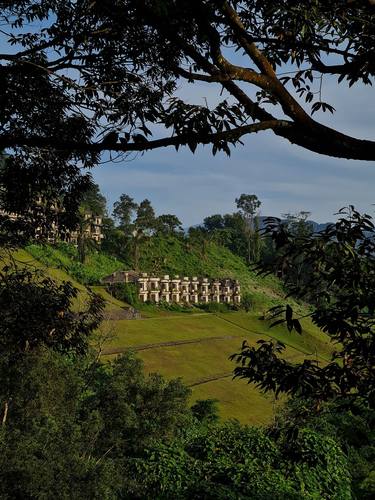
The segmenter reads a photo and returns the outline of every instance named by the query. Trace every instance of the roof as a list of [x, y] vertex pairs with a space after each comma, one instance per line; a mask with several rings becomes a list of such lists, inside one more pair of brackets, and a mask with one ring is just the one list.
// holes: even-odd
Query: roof
[[139, 273], [133, 270], [129, 270], [125, 271], [123, 270], [119, 270], [101, 279], [102, 284], [103, 283], [116, 283], [135, 282], [137, 281], [139, 277]]

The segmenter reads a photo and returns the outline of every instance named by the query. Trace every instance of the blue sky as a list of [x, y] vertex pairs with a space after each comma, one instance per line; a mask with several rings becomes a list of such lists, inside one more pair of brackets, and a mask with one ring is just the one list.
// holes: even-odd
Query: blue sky
[[[362, 162], [337, 159], [322, 156], [292, 145], [267, 131], [244, 138], [245, 145], [236, 147], [230, 158], [221, 153], [213, 157], [208, 147], [198, 147], [194, 156], [187, 148], [176, 153], [173, 147], [149, 152], [129, 162], [114, 163], [108, 162], [94, 169], [93, 176], [107, 199], [109, 211], [122, 193], [127, 193], [139, 201], [147, 197], [152, 201], [157, 213], [172, 213], [178, 216], [185, 227], [201, 222], [206, 215], [235, 211], [234, 199], [242, 193], [256, 194], [262, 202], [261, 211], [263, 215], [279, 216], [284, 213], [305, 210], [310, 211], [314, 220], [323, 222], [334, 219], [333, 214], [342, 207], [351, 203], [361, 210], [373, 213], [375, 177], [375, 162]], [[333, 117], [328, 113], [316, 115], [317, 119], [342, 131], [361, 138], [375, 139], [375, 103], [373, 87], [359, 85], [350, 89], [345, 84], [337, 85], [335, 78], [326, 78], [323, 87], [323, 100], [333, 105], [337, 111]], [[179, 95], [191, 102], [214, 106], [218, 101], [218, 90], [206, 83], [181, 85]], [[0, 36], [0, 48], [9, 50], [4, 36]], [[242, 63], [237, 53], [232, 62]], [[43, 26], [35, 26], [36, 31]]]
[[[107, 198], [109, 207], [123, 193], [127, 193], [139, 201], [146, 197], [150, 199], [158, 213], [175, 213], [186, 226], [199, 223], [206, 215], [235, 211], [234, 199], [242, 193], [256, 194], [262, 202], [261, 214], [278, 216], [286, 212], [310, 211], [314, 220], [322, 222], [334, 219], [333, 214], [341, 207], [351, 204], [362, 210], [373, 213], [375, 177], [375, 162], [361, 162], [329, 158], [292, 145], [268, 131], [245, 137], [244, 146], [238, 146], [229, 158], [222, 153], [213, 157], [208, 147], [199, 147], [194, 155], [186, 148], [177, 152], [172, 148], [147, 152], [132, 161], [115, 164], [107, 163], [93, 171], [93, 175]], [[373, 87], [360, 86], [349, 89], [344, 83], [338, 86], [333, 79], [325, 81], [323, 88], [323, 99], [333, 105], [337, 111], [333, 117], [327, 114], [315, 115], [320, 121], [335, 126], [341, 131], [363, 138], [375, 139], [375, 103]], [[205, 97], [210, 105], [216, 103], [215, 92], [204, 84], [180, 88], [180, 94], [189, 100], [203, 103]]]

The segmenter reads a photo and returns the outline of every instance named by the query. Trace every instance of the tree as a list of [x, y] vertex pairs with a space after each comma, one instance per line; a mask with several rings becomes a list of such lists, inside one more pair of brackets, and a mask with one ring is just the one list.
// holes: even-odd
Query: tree
[[236, 422], [229, 422], [220, 425], [201, 426], [169, 444], [155, 443], [142, 458], [131, 464], [129, 475], [134, 482], [129, 484], [132, 498], [176, 498], [185, 499], [194, 498], [235, 500], [249, 498], [258, 500], [277, 499], [297, 500], [303, 498], [323, 498], [350, 499], [350, 479], [346, 456], [333, 439], [307, 428], [302, 429], [300, 435], [294, 441], [294, 455], [287, 454], [289, 442], [284, 434], [278, 440], [274, 440], [261, 428], [243, 426]]
[[223, 216], [219, 214], [217, 214], [207, 217], [203, 220], [203, 224], [206, 230], [209, 231], [224, 229], [224, 221]]
[[[311, 222], [308, 222], [308, 219], [311, 214], [307, 211], [302, 211], [296, 214], [287, 213], [282, 215], [283, 219], [283, 224], [285, 224], [289, 233], [295, 238], [295, 244], [298, 245], [301, 240], [312, 235], [313, 231], [313, 226]], [[280, 277], [285, 281], [287, 287], [292, 284], [297, 286], [305, 280], [309, 279], [308, 274], [310, 270], [308, 263], [304, 262], [302, 257], [299, 259], [294, 259], [294, 265], [290, 266], [284, 261], [282, 269], [278, 269]]]
[[[32, 0], [17, 2], [5, 0], [1, 2], [1, 18], [6, 38], [5, 50], [0, 54], [3, 97], [0, 110], [1, 128], [0, 149], [13, 148], [14, 161], [25, 162], [28, 155], [40, 171], [42, 167], [38, 154], [51, 167], [54, 162], [67, 165], [74, 159], [83, 161], [87, 165], [95, 163], [102, 150], [125, 152], [150, 150], [158, 147], [187, 145], [194, 151], [198, 143], [211, 144], [214, 152], [221, 150], [229, 153], [229, 145], [239, 144], [242, 135], [269, 130], [292, 143], [318, 153], [343, 158], [375, 160], [375, 141], [353, 138], [317, 121], [312, 115], [319, 111], [335, 111], [330, 104], [322, 101], [319, 85], [326, 74], [352, 86], [359, 83], [370, 84], [375, 72], [373, 57], [375, 38], [371, 27], [374, 21], [374, 2], [370, 0], [321, 0], [293, 2], [268, 0], [182, 0], [177, 3], [172, 0], [111, 0], [56, 3], [51, 0], [38, 5]], [[187, 84], [205, 81], [221, 95], [223, 89], [229, 97], [211, 109], [198, 103], [190, 104], [173, 94], [182, 80]], [[161, 123], [165, 126], [162, 137], [151, 140], [150, 124]], [[40, 23], [44, 28], [38, 31], [27, 29], [30, 23]], [[244, 56], [238, 65], [233, 56], [236, 52]]]
[[70, 282], [57, 283], [40, 271], [28, 268], [18, 268], [11, 260], [9, 264], [4, 266], [0, 273], [0, 376], [2, 380], [2, 397], [1, 418], [4, 426], [12, 410], [11, 403], [13, 396], [15, 380], [17, 380], [19, 367], [28, 353], [33, 353], [45, 349], [65, 354], [70, 353], [83, 354], [87, 351], [89, 335], [98, 327], [101, 321], [104, 304], [103, 298], [89, 292], [87, 308], [81, 311], [74, 310], [73, 302], [77, 297], [78, 292]]
[[99, 184], [93, 183], [86, 191], [82, 193], [81, 202], [81, 206], [83, 210], [94, 215], [104, 217], [107, 211], [106, 206], [106, 198], [101, 194]]
[[[352, 207], [340, 211], [341, 216], [337, 223], [328, 225], [323, 231], [297, 239], [279, 219], [269, 219], [266, 232], [271, 236], [278, 251], [276, 261], [265, 266], [263, 272], [270, 273], [284, 263], [291, 268], [299, 261], [309, 266], [308, 279], [290, 284], [290, 294], [300, 299], [309, 300], [312, 304], [311, 321], [328, 335], [335, 348], [328, 363], [321, 364], [318, 360], [305, 360], [301, 363], [294, 363], [281, 358], [285, 345], [279, 342], [259, 341], [257, 347], [252, 347], [244, 343], [240, 352], [231, 357], [240, 364], [235, 369], [235, 375], [255, 383], [263, 391], [274, 391], [277, 395], [284, 393], [313, 399], [318, 410], [322, 401], [346, 400], [348, 405], [359, 401], [372, 409], [375, 404], [375, 373], [373, 369], [375, 362], [375, 293], [373, 283], [375, 272], [375, 227], [370, 216], [358, 212]], [[285, 323], [289, 331], [303, 334], [299, 320], [294, 315], [290, 305], [274, 307], [271, 312], [276, 324]]]
[[150, 201], [151, 200], [145, 199], [139, 204], [137, 209], [136, 216], [134, 223], [135, 228], [139, 231], [146, 235], [151, 235], [155, 228], [156, 222], [155, 213]]
[[91, 238], [91, 228], [98, 216], [103, 219], [106, 214], [106, 198], [100, 193], [100, 189], [97, 184], [93, 183], [87, 190], [82, 193], [80, 205], [76, 215], [77, 223], [75, 230], [77, 234], [77, 240], [78, 258], [79, 262], [83, 263], [85, 262], [88, 250], [97, 248], [96, 242]]
[[99, 371], [96, 382], [97, 386], [96, 395], [92, 402], [95, 408], [101, 415], [104, 422], [108, 422], [99, 436], [97, 453], [101, 455], [106, 453], [113, 457], [133, 456], [139, 454], [147, 446], [151, 445], [154, 440], [172, 437], [186, 421], [188, 415], [187, 402], [191, 391], [181, 383], [180, 379], [166, 381], [161, 375], [153, 373], [146, 376], [143, 371], [143, 362], [130, 353], [123, 355]]
[[309, 218], [312, 212], [305, 211], [301, 211], [295, 214], [287, 213], [282, 215], [283, 221], [287, 226], [290, 233], [297, 237], [301, 237], [310, 236], [313, 231], [313, 227], [311, 222], [308, 222], [308, 218]]
[[182, 230], [182, 226], [181, 222], [178, 217], [172, 214], [163, 214], [157, 217], [155, 222], [155, 226], [158, 232], [165, 235], [172, 234], [176, 234], [177, 230]]
[[258, 214], [258, 210], [261, 204], [260, 201], [256, 195], [251, 195], [241, 194], [241, 196], [235, 200], [237, 206], [240, 210], [245, 221], [244, 230], [244, 234], [247, 241], [247, 259], [248, 263], [259, 261], [260, 253], [259, 221]]
[[[0, 428], [0, 498], [73, 498], [85, 500], [87, 497], [115, 499], [119, 481], [114, 464], [94, 455], [97, 436], [104, 424], [96, 413], [87, 411], [87, 380], [83, 375], [85, 361], [81, 358], [76, 359], [46, 350], [26, 353], [18, 367], [11, 403], [11, 416], [6, 425]], [[5, 379], [1, 373], [0, 399], [2, 399]]]
[[122, 194], [119, 200], [114, 203], [113, 215], [115, 219], [119, 224], [124, 231], [129, 230], [135, 212], [138, 208], [138, 204], [134, 200], [133, 198], [126, 194]]

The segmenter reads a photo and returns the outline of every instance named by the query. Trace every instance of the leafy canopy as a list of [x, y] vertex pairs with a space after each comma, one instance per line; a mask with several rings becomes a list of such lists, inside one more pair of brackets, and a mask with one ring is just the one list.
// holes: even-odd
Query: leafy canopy
[[[286, 345], [269, 341], [259, 341], [257, 347], [252, 347], [244, 343], [240, 352], [232, 356], [239, 364], [235, 369], [235, 375], [255, 383], [264, 391], [273, 391], [277, 394], [284, 393], [310, 398], [318, 401], [335, 399], [360, 400], [373, 409], [375, 402], [375, 334], [375, 294], [374, 287], [375, 265], [375, 230], [372, 218], [351, 208], [340, 210], [341, 216], [337, 223], [328, 225], [325, 230], [312, 234], [308, 232], [294, 233], [293, 227], [274, 218], [269, 218], [266, 232], [273, 240], [277, 250], [275, 260], [264, 265], [263, 272], [268, 273], [281, 268], [292, 269], [302, 263], [309, 268], [304, 280], [292, 280], [287, 283], [292, 296], [311, 302], [312, 311], [309, 315], [313, 323], [329, 336], [335, 349], [329, 362], [322, 364], [316, 359], [308, 359], [296, 364], [281, 357]], [[291, 334], [303, 334], [299, 319], [294, 317], [292, 308], [288, 305], [273, 308], [272, 315], [276, 320], [274, 324], [285, 323]]]
[[[0, 105], [0, 148], [13, 148], [17, 162], [31, 157], [40, 167], [47, 162], [81, 162], [87, 166], [95, 165], [99, 152], [107, 149], [121, 152], [140, 151], [171, 145], [177, 147], [186, 143], [194, 151], [198, 143], [211, 143], [214, 153], [221, 149], [229, 154], [229, 145], [238, 143], [243, 135], [268, 129], [291, 142], [316, 152], [337, 157], [370, 160], [375, 159], [375, 142], [351, 137], [315, 121], [315, 112], [335, 110], [321, 99], [320, 84], [324, 75], [332, 75], [338, 82], [371, 84], [375, 70], [373, 56], [375, 37], [373, 28], [375, 12], [373, 0], [284, 0], [277, 2], [270, 0], [86, 0], [76, 1], [34, 0], [13, 1], [5, 0], [0, 2], [4, 51], [0, 55], [0, 83], [4, 96]], [[181, 82], [188, 84], [204, 81], [211, 85], [218, 97], [218, 104], [210, 107], [199, 102], [191, 103], [179, 98], [175, 92]]]

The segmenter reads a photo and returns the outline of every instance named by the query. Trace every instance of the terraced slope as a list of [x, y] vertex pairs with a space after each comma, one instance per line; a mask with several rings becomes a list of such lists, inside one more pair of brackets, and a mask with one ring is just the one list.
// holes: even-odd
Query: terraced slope
[[232, 380], [233, 363], [227, 357], [239, 349], [243, 340], [247, 340], [253, 346], [258, 340], [273, 337], [283, 341], [287, 344], [286, 355], [288, 359], [301, 360], [307, 357], [316, 357], [324, 362], [329, 353], [329, 346], [324, 335], [306, 323], [304, 335], [289, 332], [281, 326], [270, 331], [265, 321], [260, 321], [255, 313], [232, 312], [218, 315], [210, 314], [185, 314], [148, 318], [132, 321], [105, 321], [103, 325], [104, 332], [112, 334], [112, 338], [104, 345], [103, 359], [114, 356], [128, 349], [135, 350], [143, 360], [147, 371], [161, 373], [167, 377], [181, 377], [192, 390], [192, 400], [210, 398], [219, 399], [220, 414], [224, 418], [234, 418], [247, 423], [266, 423], [272, 418], [276, 403], [271, 396], [264, 396], [254, 387], [241, 380]]
[[[106, 302], [107, 319], [103, 323], [97, 335], [103, 339], [101, 347], [103, 361], [128, 349], [134, 350], [144, 361], [146, 370], [150, 372], [158, 372], [170, 378], [181, 377], [192, 390], [192, 402], [197, 399], [212, 398], [218, 399], [221, 416], [225, 419], [234, 418], [247, 423], [266, 423], [272, 419], [275, 408], [279, 403], [274, 401], [271, 395], [264, 396], [254, 387], [241, 380], [232, 380], [233, 363], [228, 360], [229, 355], [238, 351], [245, 338], [252, 346], [261, 338], [266, 339], [272, 337], [282, 341], [287, 345], [286, 357], [297, 361], [309, 357], [319, 358], [322, 362], [329, 356], [330, 348], [326, 336], [307, 321], [303, 322], [304, 334], [290, 333], [282, 326], [270, 329], [266, 321], [260, 321], [259, 316], [272, 305], [282, 302], [282, 289], [273, 279], [263, 280], [246, 269], [241, 269], [241, 274], [246, 288], [254, 293], [254, 308], [250, 313], [240, 312], [230, 312], [223, 314], [208, 314], [197, 310], [191, 314], [170, 312], [149, 308], [142, 314], [142, 319], [136, 320], [118, 319], [127, 305], [110, 296], [102, 286], [93, 286], [92, 289], [103, 296]], [[57, 279], [69, 279], [81, 290], [80, 299], [84, 300], [85, 288], [62, 269], [58, 269], [48, 266], [47, 271]], [[17, 252], [17, 259], [41, 267], [46, 267], [26, 252]], [[304, 308], [294, 303], [294, 308]]]

